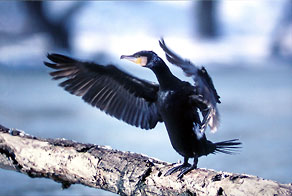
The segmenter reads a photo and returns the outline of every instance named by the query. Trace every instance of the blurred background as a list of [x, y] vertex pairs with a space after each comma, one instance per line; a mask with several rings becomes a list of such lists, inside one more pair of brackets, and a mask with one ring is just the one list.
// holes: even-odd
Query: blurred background
[[[169, 162], [176, 162], [183, 159], [172, 148], [163, 124], [159, 124], [154, 130], [146, 131], [131, 126], [110, 117], [85, 103], [78, 97], [70, 95], [58, 86], [56, 81], [52, 81], [48, 74], [50, 70], [43, 65], [47, 52], [57, 52], [83, 60], [94, 61], [105, 64], [112, 63], [137, 76], [152, 81], [157, 81], [150, 70], [119, 60], [121, 54], [130, 54], [142, 50], [152, 50], [165, 60], [164, 52], [159, 48], [158, 41], [162, 36], [170, 48], [183, 57], [189, 59], [198, 66], [204, 65], [210, 74], [222, 101], [219, 107], [221, 114], [221, 126], [216, 134], [207, 133], [207, 137], [212, 141], [218, 141], [239, 138], [243, 145], [240, 153], [232, 156], [221, 154], [200, 157], [198, 167], [204, 168], [256, 175], [263, 178], [275, 180], [281, 183], [292, 183], [292, 177], [292, 65], [292, 0], [261, 0], [259, 1], [161, 1], [137, 2], [111, 1], [107, 2], [93, 1], [25, 1], [21, 2], [11, 1], [0, 1], [0, 124], [12, 128], [18, 128], [38, 137], [48, 138], [64, 138], [86, 143], [92, 143], [110, 146], [115, 149], [140, 153]], [[33, 179], [21, 174], [0, 169], [0, 195], [115, 195], [110, 193], [74, 184], [68, 190], [62, 190], [61, 185], [47, 179]], [[169, 65], [173, 73], [182, 79], [192, 82], [179, 69]]]

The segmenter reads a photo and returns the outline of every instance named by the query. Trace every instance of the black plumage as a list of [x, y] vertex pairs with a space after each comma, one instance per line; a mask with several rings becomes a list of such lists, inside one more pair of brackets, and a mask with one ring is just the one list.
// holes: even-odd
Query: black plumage
[[66, 80], [59, 85], [72, 94], [82, 97], [83, 100], [93, 106], [98, 108], [106, 113], [126, 122], [127, 123], [145, 129], [150, 129], [154, 127], [160, 119], [155, 102], [157, 99], [157, 93], [159, 89], [159, 86], [132, 76], [120, 70], [112, 65], [104, 66], [92, 63], [81, 62], [65, 56], [57, 54], [51, 54], [47, 56], [53, 63], [45, 62], [45, 65], [49, 67], [58, 70], [50, 73], [50, 75], [56, 80], [66, 78]]
[[[198, 157], [212, 153], [220, 152], [230, 154], [241, 144], [237, 139], [214, 143], [206, 139], [205, 131], [208, 124], [212, 130], [216, 130], [219, 124], [219, 113], [216, 104], [221, 102], [212, 81], [205, 68], [198, 68], [189, 61], [183, 59], [167, 48], [163, 39], [159, 42], [161, 47], [165, 52], [169, 62], [182, 68], [186, 75], [191, 76], [194, 80], [194, 85], [179, 79], [172, 74], [167, 66], [161, 58], [155, 53], [151, 51], [141, 51], [131, 55], [122, 55], [120, 59], [127, 59], [150, 69], [155, 73], [159, 84], [157, 84], [140, 79], [122, 71], [113, 65], [104, 66], [93, 63], [83, 62], [58, 54], [49, 54], [47, 58], [54, 63], [45, 62], [46, 67], [47, 66], [56, 70], [50, 73], [54, 80], [62, 79], [66, 79], [59, 85], [67, 91], [78, 96], [81, 96], [84, 101], [96, 107], [110, 115], [124, 121], [129, 124], [145, 129], [151, 129], [155, 127], [158, 122], [164, 122], [172, 145], [177, 152], [184, 157], [184, 163], [168, 171], [165, 175], [168, 175], [180, 170], [179, 178], [189, 171], [197, 167]], [[194, 158], [193, 165], [188, 164], [188, 158]], [[201, 112], [202, 118], [199, 117]]]

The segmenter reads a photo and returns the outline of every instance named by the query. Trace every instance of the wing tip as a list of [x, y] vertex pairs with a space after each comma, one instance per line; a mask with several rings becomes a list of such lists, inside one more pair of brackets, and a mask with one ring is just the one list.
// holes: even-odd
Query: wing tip
[[73, 63], [77, 61], [75, 60], [74, 59], [64, 55], [55, 53], [47, 53], [47, 58], [51, 61], [55, 63], [61, 63], [59, 64], [69, 63]]
[[52, 68], [53, 69], [57, 69], [57, 68], [56, 64], [50, 63], [45, 61], [43, 62], [45, 66], [46, 65], [48, 67]]
[[160, 48], [161, 46], [163, 48], [165, 45], [166, 47], [164, 39], [162, 36], [159, 41]]

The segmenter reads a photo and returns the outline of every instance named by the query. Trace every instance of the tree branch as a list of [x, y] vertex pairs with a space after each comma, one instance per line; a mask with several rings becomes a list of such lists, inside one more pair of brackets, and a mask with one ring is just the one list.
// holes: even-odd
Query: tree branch
[[292, 184], [282, 184], [269, 180], [265, 180], [255, 176], [202, 169], [196, 169], [189, 173], [180, 180], [174, 175], [164, 177], [164, 173], [174, 165], [164, 162], [142, 155], [134, 153], [115, 150], [102, 146], [90, 144], [83, 144], [73, 141], [62, 139], [45, 139], [37, 138], [15, 129], [9, 129], [0, 125], [0, 168], [14, 170], [28, 175], [31, 177], [43, 177], [53, 179], [54, 181], [62, 183], [63, 188], [67, 188], [72, 184], [80, 184], [105, 190], [122, 195], [229, 195], [292, 195]]

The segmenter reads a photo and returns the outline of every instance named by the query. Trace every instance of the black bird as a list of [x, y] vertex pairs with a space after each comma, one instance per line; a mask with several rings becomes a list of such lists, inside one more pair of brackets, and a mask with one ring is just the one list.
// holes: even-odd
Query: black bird
[[[141, 51], [131, 55], [122, 55], [120, 59], [126, 59], [152, 70], [155, 74], [159, 83], [157, 84], [140, 79], [122, 71], [113, 65], [109, 65], [105, 66], [93, 63], [83, 62], [58, 54], [48, 54], [48, 59], [54, 63], [43, 62], [45, 65], [56, 70], [50, 73], [54, 80], [65, 79], [59, 85], [72, 94], [82, 97], [83, 100], [91, 105], [96, 107], [110, 115], [124, 121], [129, 124], [145, 129], [151, 129], [155, 127], [158, 122], [164, 122], [173, 148], [184, 158], [184, 163], [169, 170], [165, 175], [169, 175], [180, 170], [179, 178], [193, 169], [197, 168], [198, 157], [218, 152], [232, 154], [241, 143], [236, 139], [214, 143], [206, 139], [205, 131], [208, 124], [211, 130], [216, 130], [219, 124], [219, 115], [216, 104], [220, 103], [219, 98], [212, 81], [205, 68], [198, 68], [189, 61], [183, 59], [167, 48], [163, 39], [159, 43], [161, 47], [165, 52], [169, 62], [182, 68], [187, 76], [192, 76], [195, 85], [182, 81], [172, 74], [170, 70], [163, 60], [155, 53], [151, 51]], [[193, 166], [188, 163], [189, 158], [194, 158]]]

